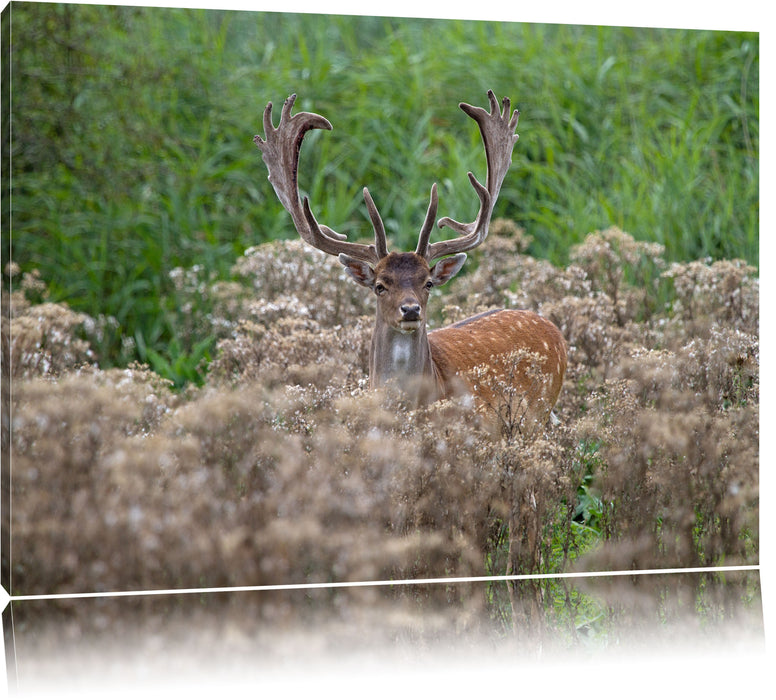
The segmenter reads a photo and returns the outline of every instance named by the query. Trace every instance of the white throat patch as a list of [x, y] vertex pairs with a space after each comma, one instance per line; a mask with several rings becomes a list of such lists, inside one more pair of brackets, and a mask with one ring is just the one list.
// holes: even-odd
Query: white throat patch
[[392, 365], [395, 370], [408, 370], [412, 356], [413, 336], [409, 334], [397, 334], [393, 339], [391, 347], [391, 355]]

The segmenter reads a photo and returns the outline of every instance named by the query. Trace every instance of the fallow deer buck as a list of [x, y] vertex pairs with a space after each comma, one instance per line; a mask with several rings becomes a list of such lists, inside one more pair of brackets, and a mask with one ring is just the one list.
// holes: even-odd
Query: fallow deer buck
[[[509, 165], [516, 140], [517, 110], [510, 116], [510, 99], [504, 98], [502, 112], [493, 91], [488, 91], [490, 111], [461, 102], [460, 108], [478, 123], [485, 148], [487, 164], [486, 187], [469, 172], [468, 176], [481, 204], [474, 222], [464, 224], [445, 217], [439, 220], [438, 227], [451, 227], [459, 236], [429, 244], [438, 204], [436, 183], [431, 188], [430, 201], [415, 252], [388, 252], [384, 224], [366, 187], [362, 192], [374, 230], [374, 245], [346, 241], [346, 237], [319, 223], [312, 214], [308, 198], [300, 199], [298, 188], [298, 164], [301, 145], [307, 130], [332, 128], [327, 118], [308, 112], [291, 113], [297, 95], [286, 98], [277, 129], [272, 123], [272, 102], [267, 105], [263, 118], [265, 138], [253, 137], [269, 170], [269, 180], [303, 240], [327, 254], [336, 255], [354, 281], [374, 291], [378, 301], [369, 361], [371, 388], [396, 380], [405, 392], [414, 391], [417, 402], [446, 398], [467, 390], [483, 404], [493, 407], [498, 384], [506, 385], [507, 392], [520, 397], [522, 415], [522, 432], [530, 432], [547, 419], [559, 395], [567, 363], [565, 341], [555, 325], [531, 311], [504, 309], [482, 313], [437, 330], [426, 332], [426, 309], [430, 290], [449, 281], [461, 268], [468, 252], [481, 244], [486, 238], [493, 209]], [[422, 393], [419, 380], [431, 388]]]

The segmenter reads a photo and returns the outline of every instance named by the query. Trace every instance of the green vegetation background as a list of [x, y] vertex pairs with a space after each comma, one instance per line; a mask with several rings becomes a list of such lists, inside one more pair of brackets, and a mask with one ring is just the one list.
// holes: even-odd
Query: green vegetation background
[[93, 344], [104, 367], [139, 360], [175, 380], [194, 378], [214, 349], [214, 337], [183, 341], [177, 329], [209, 310], [179, 296], [172, 270], [182, 267], [206, 280], [230, 278], [234, 262], [250, 245], [295, 235], [289, 218], [277, 201], [251, 137], [260, 132], [263, 107], [272, 100], [278, 110], [288, 93], [298, 92], [297, 108], [319, 112], [334, 124], [334, 132], [310, 134], [302, 154], [300, 186], [310, 193], [317, 218], [356, 239], [370, 234], [360, 190], [368, 184], [396, 246], [413, 246], [433, 181], [440, 186], [440, 216], [473, 217], [478, 204], [465, 172], [484, 175], [484, 158], [476, 127], [456, 106], [460, 101], [486, 105], [486, 89], [510, 96], [521, 113], [518, 146], [495, 213], [516, 221], [533, 238], [529, 253], [564, 265], [570, 247], [592, 231], [617, 226], [641, 240], [661, 242], [669, 260], [741, 258], [758, 266], [759, 39], [757, 34], [452, 21], [23, 3], [12, 5], [10, 26], [11, 134], [3, 149], [11, 155], [12, 197], [3, 197], [4, 221], [10, 215], [12, 234], [3, 246], [3, 271], [10, 256], [24, 272], [39, 271], [52, 299], [106, 321]]

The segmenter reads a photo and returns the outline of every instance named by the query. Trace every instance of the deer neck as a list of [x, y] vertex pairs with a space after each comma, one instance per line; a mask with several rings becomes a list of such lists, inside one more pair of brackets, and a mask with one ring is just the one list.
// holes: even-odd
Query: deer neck
[[416, 393], [419, 402], [422, 394], [425, 399], [428, 395], [429, 387], [433, 392], [437, 386], [437, 374], [433, 365], [427, 333], [425, 325], [413, 332], [402, 332], [378, 320], [373, 333], [370, 355], [370, 385], [376, 388], [394, 380], [399, 388], [408, 393]]

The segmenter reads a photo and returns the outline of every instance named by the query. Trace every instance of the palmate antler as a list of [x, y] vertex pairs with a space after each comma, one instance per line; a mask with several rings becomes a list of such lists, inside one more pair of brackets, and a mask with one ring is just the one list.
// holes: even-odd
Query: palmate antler
[[298, 165], [300, 148], [306, 132], [314, 128], [332, 130], [332, 125], [323, 117], [313, 113], [301, 112], [291, 116], [291, 111], [297, 96], [293, 94], [284, 101], [278, 128], [274, 127], [272, 121], [272, 102], [268, 104], [264, 112], [264, 128], [266, 140], [256, 134], [254, 142], [260, 150], [269, 171], [269, 179], [281, 203], [291, 215], [298, 233], [306, 242], [324, 252], [334, 255], [344, 254], [374, 264], [388, 254], [384, 226], [368, 190], [364, 189], [366, 205], [375, 230], [375, 245], [367, 245], [348, 242], [345, 236], [334, 231], [328, 227], [319, 225], [311, 211], [308, 198], [300, 202], [298, 187]]
[[[277, 129], [272, 122], [272, 103], [267, 104], [264, 114], [265, 140], [258, 135], [253, 138], [269, 170], [269, 179], [281, 203], [291, 215], [299, 235], [311, 245], [329, 254], [346, 256], [367, 262], [373, 265], [388, 254], [384, 225], [368, 190], [364, 188], [364, 197], [375, 235], [375, 243], [371, 245], [348, 242], [345, 236], [317, 223], [306, 197], [300, 202], [298, 187], [298, 163], [301, 144], [307, 131], [315, 128], [332, 130], [330, 122], [318, 114], [306, 112], [291, 115], [291, 110], [296, 99], [295, 93], [285, 100]], [[490, 218], [504, 178], [510, 166], [513, 147], [518, 138], [515, 133], [518, 117], [517, 110], [510, 116], [510, 99], [504, 97], [502, 111], [493, 92], [489, 90], [490, 111], [464, 103], [460, 104], [461, 109], [478, 123], [485, 147], [487, 164], [487, 186], [483, 186], [470, 171], [469, 178], [480, 200], [480, 209], [474, 221], [466, 225], [444, 216], [438, 223], [440, 227], [448, 226], [461, 235], [456, 238], [428, 245], [438, 207], [437, 184], [432, 185], [429, 206], [419, 236], [416, 252], [430, 263], [437, 258], [470, 250], [481, 244], [487, 235]]]
[[[480, 245], [486, 238], [491, 217], [504, 178], [511, 164], [511, 155], [518, 136], [515, 132], [519, 115], [516, 109], [510, 118], [511, 101], [508, 97], [503, 97], [503, 111], [499, 110], [498, 102], [493, 91], [489, 90], [490, 111], [464, 103], [458, 104], [461, 109], [478, 123], [486, 151], [487, 173], [485, 188], [470, 171], [468, 177], [480, 200], [480, 208], [477, 216], [473, 222], [464, 224], [447, 217], [440, 219], [437, 225], [441, 228], [447, 226], [461, 235], [457, 238], [438, 242], [428, 245], [430, 228], [424, 227], [421, 231], [416, 252], [429, 262], [448, 255], [468, 251]], [[436, 210], [436, 190], [432, 188], [431, 204]]]

